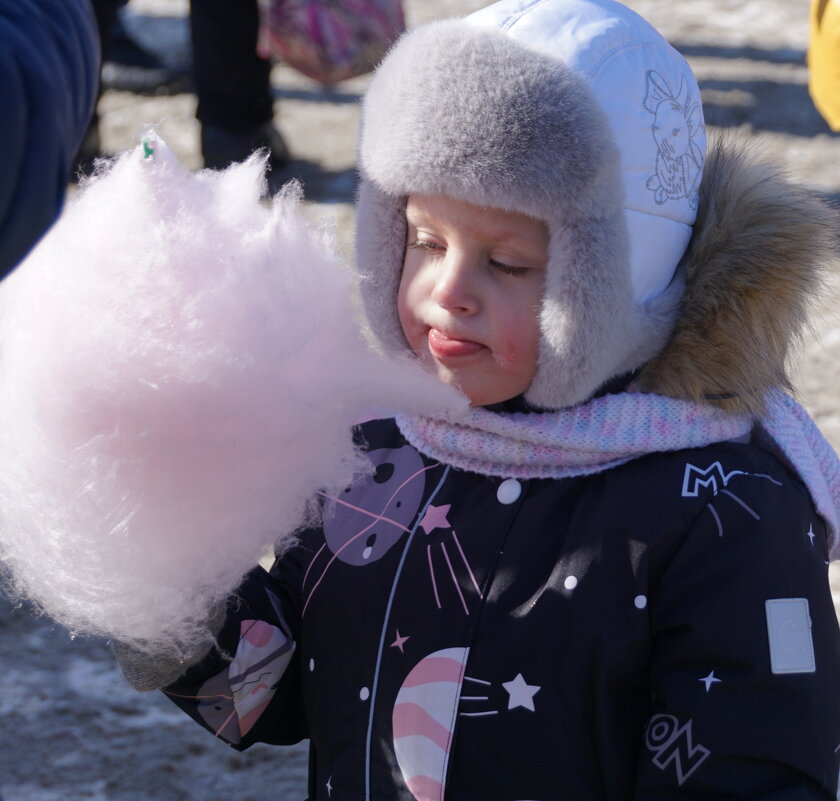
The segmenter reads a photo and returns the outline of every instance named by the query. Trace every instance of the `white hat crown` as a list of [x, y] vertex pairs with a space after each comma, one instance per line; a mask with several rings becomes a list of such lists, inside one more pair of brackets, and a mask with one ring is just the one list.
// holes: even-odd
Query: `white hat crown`
[[699, 87], [685, 59], [643, 18], [619, 2], [604, 0], [502, 0], [467, 17], [470, 23], [500, 30], [520, 43], [561, 61], [586, 81], [607, 119], [620, 155], [625, 196], [624, 205], [629, 237], [631, 280], [636, 301], [643, 305], [659, 295], [669, 283], [690, 239], [707, 145]]

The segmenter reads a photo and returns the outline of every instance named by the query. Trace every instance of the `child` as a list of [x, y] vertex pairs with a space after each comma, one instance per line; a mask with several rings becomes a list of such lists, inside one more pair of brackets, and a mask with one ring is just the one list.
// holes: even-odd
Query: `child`
[[372, 331], [386, 350], [413, 353], [443, 381], [460, 387], [474, 408], [460, 421], [405, 416], [366, 424], [358, 431], [376, 471], [327, 501], [322, 527], [305, 531], [268, 571], [254, 569], [218, 620], [218, 648], [191, 665], [148, 665], [123, 654], [125, 673], [139, 689], [159, 686], [197, 721], [239, 750], [257, 741], [281, 744], [311, 738], [309, 798], [435, 800], [726, 798], [835, 799], [840, 738], [840, 639], [825, 574], [837, 520], [837, 459], [779, 388], [786, 386], [784, 363], [821, 263], [830, 256], [832, 219], [822, 205], [724, 143], [708, 154], [697, 85], [685, 62], [643, 20], [613, 0], [504, 0], [463, 21], [436, 22], [406, 35], [377, 71], [364, 104], [358, 238], [362, 293]]

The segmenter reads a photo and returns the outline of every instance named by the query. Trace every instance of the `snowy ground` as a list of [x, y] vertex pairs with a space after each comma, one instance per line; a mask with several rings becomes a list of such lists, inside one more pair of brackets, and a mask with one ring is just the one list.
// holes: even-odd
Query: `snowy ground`
[[[157, 694], [138, 695], [125, 685], [104, 644], [76, 639], [0, 599], [0, 652], [4, 653], [0, 695], [0, 787], [5, 801], [191, 801], [235, 798], [239, 801], [292, 801], [305, 798], [306, 748], [279, 749], [262, 746], [239, 755], [193, 725]], [[647, 17], [688, 57], [700, 81], [710, 128], [735, 128], [786, 163], [793, 176], [835, 200], [840, 200], [840, 144], [810, 104], [804, 58], [808, 32], [808, 0], [634, 0], [626, 3]], [[276, 121], [287, 137], [296, 161], [275, 181], [301, 177], [314, 214], [334, 219], [344, 249], [352, 248], [355, 135], [358, 118], [357, 101], [367, 78], [350, 80], [329, 93], [284, 67], [277, 67], [272, 77], [277, 98]], [[194, 97], [187, 95], [144, 97], [110, 91], [101, 100], [103, 145], [113, 152], [133, 146], [143, 125], [154, 124], [187, 165], [200, 167]], [[840, 448], [840, 286], [823, 303], [814, 336], [809, 339], [798, 366], [801, 396], [836, 448]], [[187, 0], [131, 0], [128, 22], [136, 33], [174, 63], [188, 61]], [[484, 5], [480, 0], [406, 0], [407, 17], [411, 26], [435, 17], [459, 14]]]

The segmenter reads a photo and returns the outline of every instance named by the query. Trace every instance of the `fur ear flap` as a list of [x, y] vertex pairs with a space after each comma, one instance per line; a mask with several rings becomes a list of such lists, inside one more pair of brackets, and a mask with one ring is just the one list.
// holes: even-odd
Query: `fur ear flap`
[[837, 212], [803, 188], [791, 184], [778, 170], [761, 162], [742, 145], [722, 137], [714, 143], [706, 163], [695, 230], [682, 264], [686, 287], [679, 319], [667, 347], [643, 369], [636, 382], [642, 390], [693, 401], [707, 402], [737, 413], [761, 414], [766, 393], [773, 388], [790, 388], [786, 366], [791, 351], [805, 329], [807, 308], [820, 289], [823, 271], [836, 256], [838, 221]]

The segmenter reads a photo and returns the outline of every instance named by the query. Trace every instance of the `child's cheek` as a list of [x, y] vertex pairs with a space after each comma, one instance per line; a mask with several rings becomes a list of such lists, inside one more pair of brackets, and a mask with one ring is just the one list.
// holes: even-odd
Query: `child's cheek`
[[418, 351], [420, 326], [416, 314], [416, 287], [409, 281], [403, 278], [400, 285], [397, 301], [399, 319], [405, 339], [413, 350]]
[[538, 344], [538, 331], [513, 331], [501, 339], [499, 344], [494, 351], [494, 359], [503, 369], [533, 378], [536, 371]]
[[500, 367], [507, 370], [512, 370], [522, 363], [522, 349], [517, 347], [517, 344], [513, 341], [505, 341], [492, 351], [495, 360]]

